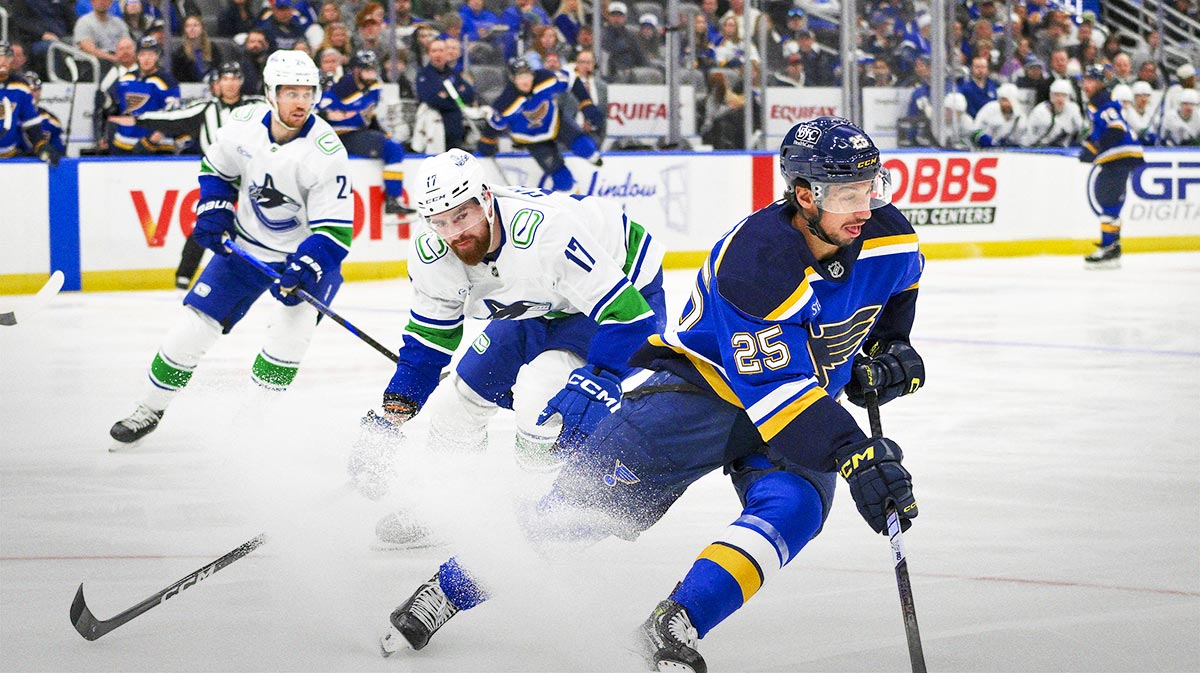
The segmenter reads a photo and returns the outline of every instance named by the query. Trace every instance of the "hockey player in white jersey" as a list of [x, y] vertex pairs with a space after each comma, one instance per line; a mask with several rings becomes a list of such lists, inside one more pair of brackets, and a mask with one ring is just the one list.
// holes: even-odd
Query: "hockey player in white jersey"
[[[488, 187], [479, 160], [455, 148], [424, 161], [413, 189], [418, 212], [431, 229], [413, 238], [408, 261], [413, 297], [397, 368], [383, 395], [382, 414], [368, 413], [363, 425], [388, 432], [419, 413], [429, 418], [431, 448], [485, 449], [488, 421], [503, 407], [516, 413], [518, 459], [536, 468], [557, 465], [556, 448], [574, 446], [619, 404], [622, 379], [633, 370], [625, 360], [648, 336], [663, 328], [665, 311], [661, 264], [665, 251], [642, 227], [624, 214], [619, 203], [605, 199], [517, 187]], [[491, 321], [439, 387], [439, 376], [461, 344], [465, 317]], [[426, 534], [419, 525], [378, 531], [383, 541], [398, 546], [416, 546]], [[371, 463], [351, 457], [350, 473], [357, 485], [373, 479]]]
[[[263, 72], [268, 104], [238, 107], [201, 160], [194, 240], [216, 254], [183, 301], [184, 309], [151, 363], [144, 395], [133, 413], [110, 429], [117, 448], [138, 441], [156, 428], [173, 396], [186, 386], [201, 359], [221, 334], [229, 332], [263, 293], [269, 290], [280, 303], [267, 329], [264, 345], [252, 366], [252, 380], [268, 390], [284, 390], [293, 382], [320, 315], [294, 292], [298, 287], [329, 304], [341, 283], [340, 266], [352, 243], [353, 207], [348, 156], [332, 127], [311, 113], [320, 95], [319, 72], [309, 56], [297, 51], [278, 51], [270, 56]], [[281, 273], [278, 282], [230, 251], [229, 239]]]
[[[1157, 108], [1149, 105], [1154, 91], [1148, 82], [1139, 80], [1129, 87], [1133, 98], [1127, 103], [1122, 100], [1122, 108], [1121, 112], [1135, 138], [1139, 139], [1144, 144], [1148, 144], [1147, 131], [1157, 134], [1157, 129], [1150, 128], [1156, 124], [1156, 116]], [[1119, 100], [1117, 93], [1118, 87], [1114, 87], [1113, 96], [1115, 100]]]
[[976, 132], [974, 138], [976, 145], [981, 148], [1018, 146], [1023, 138], [1024, 132], [1024, 116], [1017, 98], [1018, 90], [1014, 84], [1006, 83], [997, 88], [997, 99], [989, 102], [981, 107], [975, 117]]
[[1177, 108], [1165, 111], [1162, 128], [1161, 143], [1167, 146], [1191, 146], [1200, 145], [1200, 117], [1197, 113], [1197, 105], [1200, 100], [1200, 94], [1194, 89], [1184, 89], [1179, 96]]
[[1071, 84], [1065, 80], [1057, 80], [1050, 85], [1050, 99], [1037, 104], [1030, 113], [1026, 123], [1024, 136], [1020, 144], [1027, 147], [1074, 147], [1079, 145], [1085, 130], [1083, 119], [1078, 107], [1070, 104]]

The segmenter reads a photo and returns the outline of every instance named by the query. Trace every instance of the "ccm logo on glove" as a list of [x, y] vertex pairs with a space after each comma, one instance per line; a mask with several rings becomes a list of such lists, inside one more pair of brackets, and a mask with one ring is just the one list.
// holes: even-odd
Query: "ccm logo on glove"
[[620, 397], [614, 398], [609, 393], [594, 380], [578, 373], [572, 373], [568, 380], [568, 385], [575, 385], [595, 401], [602, 403], [610, 410], [614, 410], [620, 403]]

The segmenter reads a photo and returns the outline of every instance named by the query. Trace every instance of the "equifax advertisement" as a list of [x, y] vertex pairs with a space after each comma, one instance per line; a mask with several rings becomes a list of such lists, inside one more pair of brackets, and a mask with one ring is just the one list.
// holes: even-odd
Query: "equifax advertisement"
[[[666, 85], [627, 85], [613, 84], [608, 87], [608, 101], [606, 135], [610, 137], [663, 137], [668, 135], [669, 121]], [[694, 88], [688, 85], [680, 86], [681, 135], [696, 135], [695, 100]]]

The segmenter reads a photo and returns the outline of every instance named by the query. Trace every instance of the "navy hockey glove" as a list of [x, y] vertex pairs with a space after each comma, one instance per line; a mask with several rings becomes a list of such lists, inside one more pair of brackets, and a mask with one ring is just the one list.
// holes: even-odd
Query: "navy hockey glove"
[[981, 133], [977, 135], [976, 140], [977, 145], [982, 148], [989, 148], [993, 146], [993, 140], [991, 136], [985, 133]]
[[537, 425], [542, 425], [554, 415], [559, 413], [564, 423], [557, 442], [560, 447], [574, 448], [581, 444], [600, 422], [619, 407], [621, 396], [621, 381], [616, 375], [598, 368], [584, 366], [572, 372], [565, 387], [551, 399], [537, 421]]
[[587, 106], [583, 107], [581, 111], [586, 121], [594, 128], [598, 129], [602, 127], [604, 122], [604, 113], [595, 103]]
[[218, 198], [198, 204], [197, 209], [197, 217], [191, 238], [198, 244], [222, 256], [229, 255], [231, 251], [225, 244], [225, 237], [232, 241], [235, 237], [235, 224], [234, 205], [230, 200]]
[[911, 474], [900, 464], [903, 457], [900, 447], [887, 438], [871, 438], [842, 448], [835, 454], [835, 467], [847, 481], [853, 498], [860, 513], [874, 531], [886, 534], [887, 508], [895, 505], [902, 530], [907, 530], [918, 513], [917, 505], [912, 492]]
[[898, 397], [914, 393], [922, 386], [925, 380], [925, 371], [922, 358], [910, 345], [899, 341], [891, 343], [883, 352], [875, 356], [859, 355], [854, 360], [851, 379], [844, 389], [850, 402], [860, 407], [866, 407], [866, 394], [873, 391], [878, 394], [878, 401], [881, 405]]
[[271, 287], [272, 294], [285, 305], [293, 307], [303, 301], [294, 291], [299, 288], [312, 293], [327, 272], [337, 269], [346, 253], [344, 249], [328, 237], [320, 234], [313, 234], [304, 240], [298, 247], [295, 253], [288, 256], [286, 265], [277, 283]]

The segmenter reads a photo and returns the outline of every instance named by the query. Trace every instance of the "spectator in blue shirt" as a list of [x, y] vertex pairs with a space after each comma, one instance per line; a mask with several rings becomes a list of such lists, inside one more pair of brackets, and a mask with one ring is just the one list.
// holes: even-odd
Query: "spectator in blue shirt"
[[989, 76], [989, 59], [985, 56], [979, 56], [971, 60], [971, 76], [960, 83], [958, 90], [966, 97], [968, 105], [967, 113], [973, 118], [986, 103], [997, 99], [997, 83]]

